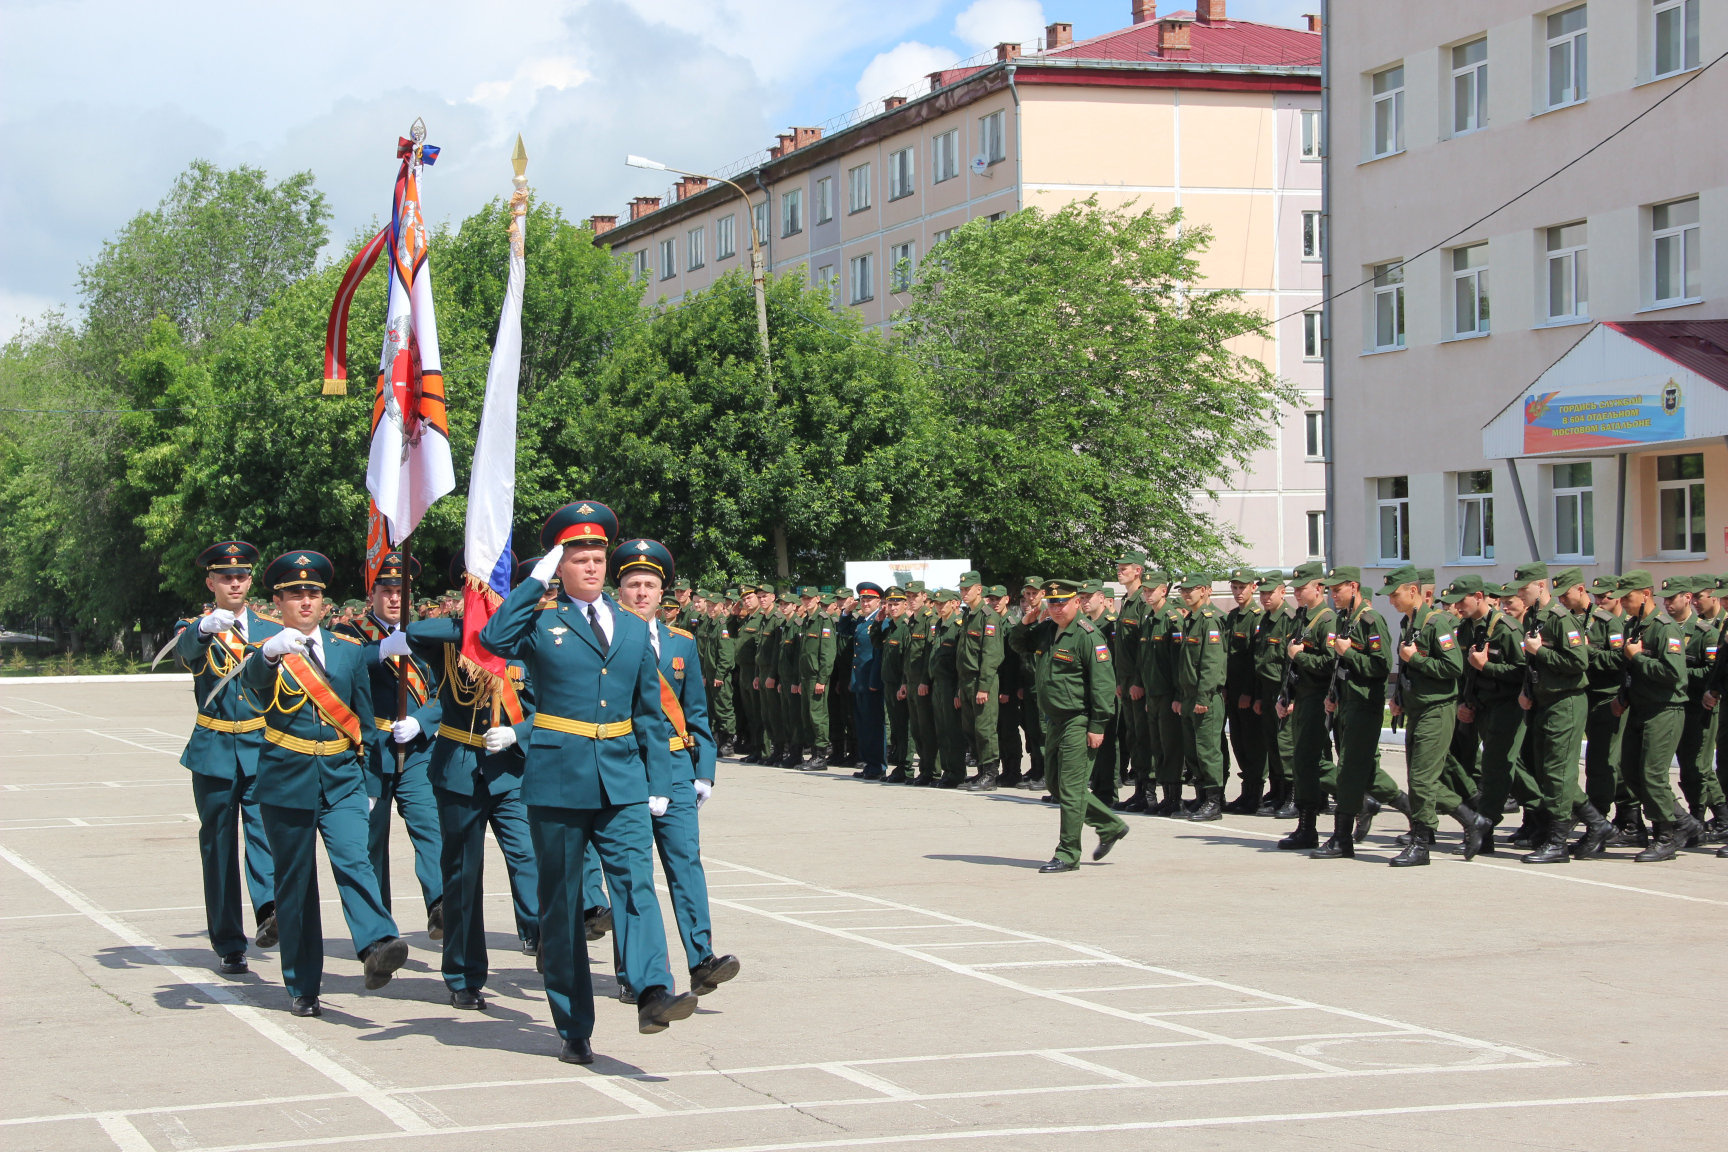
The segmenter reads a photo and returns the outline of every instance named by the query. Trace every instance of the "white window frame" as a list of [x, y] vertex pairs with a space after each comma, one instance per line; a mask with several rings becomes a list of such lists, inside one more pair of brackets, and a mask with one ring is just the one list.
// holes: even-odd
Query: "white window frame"
[[1320, 410], [1304, 411], [1304, 458], [1309, 461], [1322, 461], [1326, 460], [1325, 443], [1325, 427], [1324, 412]]
[[[1661, 537], [1666, 523], [1663, 507], [1667, 493], [1679, 491], [1686, 521], [1690, 522], [1695, 515], [1693, 507], [1695, 496], [1707, 512], [1706, 476], [1669, 480], [1660, 480], [1661, 461], [1666, 458], [1702, 457], [1703, 453], [1672, 453], [1657, 457], [1657, 545], [1662, 558], [1679, 558], [1702, 557], [1708, 555], [1709, 535], [1708, 521], [1702, 532], [1698, 547], [1693, 548], [1692, 533], [1688, 528], [1686, 546], [1682, 549], [1667, 548]], [[1700, 461], [1705, 464], [1707, 472], [1707, 461]]]
[[[1481, 130], [1487, 123], [1486, 97], [1488, 76], [1487, 37], [1483, 36], [1451, 48], [1451, 112], [1450, 135], [1459, 136]], [[1459, 64], [1458, 55], [1479, 45], [1483, 48], [1481, 58]], [[1468, 93], [1468, 113], [1463, 98]]]
[[952, 237], [954, 230], [953, 228], [948, 228], [935, 231], [932, 236], [932, 246], [938, 245], [944, 243]]
[[830, 263], [817, 267], [815, 285], [823, 291], [831, 308], [839, 304], [837, 289], [838, 285], [834, 265]]
[[[1594, 464], [1589, 461], [1556, 463], [1550, 466], [1554, 540], [1554, 558], [1559, 560], [1590, 562], [1594, 561]], [[1560, 469], [1581, 465], [1591, 469], [1591, 482], [1587, 484], [1561, 484]], [[1562, 545], [1563, 525], [1571, 522], [1578, 546], [1576, 550], [1566, 550]]]
[[909, 146], [890, 153], [888, 159], [889, 188], [888, 199], [891, 202], [913, 195], [916, 190], [915, 169], [915, 159], [916, 149]]
[[729, 214], [716, 219], [716, 261], [737, 255], [735, 214]]
[[[1375, 534], [1381, 564], [1396, 564], [1409, 562], [1409, 504], [1407, 476], [1381, 477], [1373, 481], [1376, 487], [1375, 500], [1376, 513]], [[1397, 481], [1404, 481], [1404, 495], [1380, 496], [1382, 483], [1393, 483], [1395, 493]], [[1392, 518], [1394, 540], [1392, 553], [1387, 551], [1386, 529], [1388, 512]]]
[[997, 110], [979, 118], [979, 153], [985, 157], [987, 164], [994, 164], [1006, 160], [1006, 146], [1003, 125], [1003, 111]]
[[1405, 76], [1404, 65], [1400, 63], [1373, 73], [1370, 78], [1370, 117], [1369, 134], [1370, 158], [1376, 159], [1404, 152], [1404, 106]]
[[766, 196], [763, 201], [752, 206], [753, 243], [762, 245], [766, 249], [770, 238], [770, 217], [771, 205]]
[[[1588, 319], [1588, 221], [1577, 221], [1570, 224], [1550, 226], [1542, 232], [1545, 258], [1543, 283], [1544, 311], [1548, 324], [1564, 324]], [[1570, 301], [1570, 310], [1556, 311], [1556, 283], [1563, 284]], [[1582, 228], [1582, 238], [1568, 244], [1565, 229]]]
[[[1401, 261], [1396, 260], [1372, 266], [1372, 288], [1369, 332], [1373, 341], [1371, 351], [1388, 351], [1406, 347], [1407, 334], [1405, 311], [1404, 267]], [[1390, 308], [1393, 329], [1391, 342], [1382, 343], [1380, 319], [1383, 307]]]
[[[1483, 242], [1448, 250], [1450, 299], [1452, 312], [1452, 333], [1455, 338], [1485, 337], [1490, 331], [1490, 313], [1488, 245]], [[1481, 255], [1481, 264], [1467, 263], [1460, 268], [1459, 260], [1470, 261], [1477, 252]], [[1468, 302], [1463, 298], [1468, 292]]]
[[[1453, 473], [1453, 486], [1456, 502], [1456, 518], [1455, 556], [1460, 564], [1489, 564], [1495, 561], [1493, 472], [1491, 468]], [[1465, 492], [1466, 478], [1486, 473], [1488, 486], [1487, 490]], [[1474, 539], [1472, 539], [1472, 514], [1474, 514]]]
[[781, 237], [787, 237], [799, 234], [803, 231], [803, 188], [794, 188], [782, 194], [781, 201], [782, 228]]
[[[1660, 79], [1694, 70], [1700, 66], [1699, 29], [1699, 0], [1654, 0], [1651, 13], [1652, 79]], [[1664, 71], [1661, 66], [1661, 58], [1664, 46], [1662, 31], [1663, 17], [1677, 15], [1679, 34], [1677, 65]]]
[[934, 136], [931, 143], [932, 151], [932, 184], [938, 184], [957, 177], [960, 171], [958, 128]]
[[873, 253], [864, 253], [849, 260], [848, 273], [849, 302], [854, 305], [874, 300], [873, 270]]
[[[1695, 196], [1651, 206], [1651, 242], [1652, 300], [1656, 305], [1665, 306], [1695, 302], [1702, 299], [1702, 273], [1698, 266], [1701, 246], [1701, 234], [1698, 220], [1699, 198]], [[1665, 247], [1671, 264], [1677, 256], [1679, 262], [1677, 272], [1671, 279], [1680, 291], [1680, 295], [1663, 296], [1662, 270]], [[1688, 222], [1657, 227], [1658, 215], [1687, 204], [1691, 204], [1693, 220]], [[1687, 291], [1688, 281], [1696, 278], [1697, 291]]]
[[663, 281], [670, 279], [677, 275], [675, 237], [668, 237], [659, 241], [658, 263], [659, 267], [659, 279]]
[[1323, 217], [1320, 211], [1305, 211], [1301, 211], [1301, 258], [1307, 262], [1316, 262], [1322, 259], [1323, 235]]
[[[903, 243], [890, 246], [888, 259], [889, 265], [889, 292], [894, 293], [902, 293], [908, 290], [915, 276], [917, 265], [916, 242], [911, 239]], [[907, 262], [902, 269], [901, 260]]]
[[821, 177], [815, 182], [814, 199], [814, 223], [819, 225], [830, 222], [834, 216], [833, 177]]
[[687, 252], [687, 270], [696, 270], [705, 266], [705, 227], [699, 226], [688, 231], [686, 244]]
[[1321, 510], [1311, 510], [1306, 513], [1308, 559], [1320, 559], [1324, 557], [1325, 541], [1325, 512]]
[[1323, 310], [1309, 310], [1302, 313], [1303, 329], [1303, 360], [1308, 361], [1323, 361], [1324, 346]]
[[[1569, 107], [1588, 99], [1588, 4], [1579, 4], [1538, 18], [1544, 21], [1543, 32], [1545, 44], [1543, 59], [1543, 106], [1547, 110]], [[1584, 13], [1584, 23], [1574, 29], [1554, 34], [1550, 32], [1553, 22], [1576, 12]], [[1571, 82], [1570, 86], [1556, 90], [1556, 60], [1564, 60]]]
[[651, 273], [651, 267], [649, 249], [645, 248], [634, 252], [632, 275], [639, 282], [648, 280]]
[[1320, 162], [1323, 158], [1323, 128], [1320, 111], [1316, 109], [1300, 109], [1299, 114], [1299, 157], [1302, 162]]

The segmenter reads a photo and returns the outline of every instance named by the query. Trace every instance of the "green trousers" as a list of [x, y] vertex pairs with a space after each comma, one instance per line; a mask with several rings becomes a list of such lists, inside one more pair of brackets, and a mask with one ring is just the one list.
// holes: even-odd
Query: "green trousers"
[[1354, 817], [1362, 812], [1365, 794], [1386, 805], [1397, 798], [1399, 790], [1380, 765], [1379, 741], [1384, 713], [1383, 701], [1376, 695], [1367, 701], [1348, 698], [1340, 703], [1337, 724], [1340, 751], [1335, 792], [1337, 815]]
[[1119, 712], [1106, 723], [1100, 747], [1093, 752], [1090, 785], [1091, 793], [1107, 806], [1113, 807], [1119, 798], [1120, 780], [1118, 761], [1118, 737], [1120, 716]]
[[909, 729], [910, 701], [897, 698], [901, 685], [884, 684], [884, 693], [888, 727], [888, 741], [887, 752], [889, 765], [898, 768], [908, 767], [910, 762]]
[[[1253, 711], [1253, 691], [1244, 692], [1239, 688], [1227, 688], [1224, 697], [1224, 709], [1228, 725], [1228, 737], [1237, 768], [1237, 774], [1245, 791], [1264, 789], [1267, 754], [1260, 716]], [[1244, 694], [1250, 697], [1248, 707], [1241, 707], [1239, 702]]]
[[1145, 697], [1148, 730], [1152, 737], [1154, 754], [1153, 770], [1156, 783], [1167, 786], [1179, 786], [1183, 783], [1188, 759], [1182, 719], [1173, 713], [1171, 706], [1174, 697], [1167, 695]]
[[755, 674], [754, 665], [748, 667], [740, 666], [737, 671], [739, 713], [742, 718], [741, 733], [745, 738], [745, 743], [760, 747], [763, 742], [761, 718], [759, 704], [759, 693], [749, 686]]
[[1095, 752], [1087, 744], [1087, 721], [1085, 713], [1067, 713], [1045, 716], [1046, 743], [1045, 748], [1046, 780], [1060, 808], [1059, 837], [1055, 857], [1067, 863], [1079, 863], [1082, 826], [1089, 823], [1100, 835], [1114, 835], [1126, 827], [1122, 819], [1088, 789]]
[[1538, 704], [1529, 713], [1527, 723], [1535, 731], [1534, 756], [1528, 768], [1539, 795], [1538, 808], [1554, 821], [1568, 822], [1584, 797], [1579, 785], [1579, 758], [1585, 731], [1588, 704], [1584, 693], [1580, 691]]
[[1265, 779], [1275, 786], [1287, 783], [1295, 749], [1294, 731], [1291, 725], [1278, 721], [1276, 705], [1282, 690], [1282, 683], [1261, 679], [1258, 684], [1260, 712], [1254, 717], [1261, 727], [1261, 746], [1264, 753]]
[[1615, 715], [1613, 709], [1614, 696], [1605, 699], [1587, 700], [1585, 726], [1585, 793], [1588, 800], [1600, 812], [1606, 813], [1613, 802], [1630, 800], [1630, 792], [1625, 790], [1621, 768], [1622, 738], [1626, 723], [1626, 715]]
[[729, 681], [723, 680], [720, 686], [716, 687], [712, 682], [715, 677], [710, 674], [703, 686], [710, 712], [710, 720], [717, 743], [721, 738], [721, 733], [734, 734], [738, 731], [734, 710], [731, 685]]
[[780, 712], [787, 746], [808, 748], [811, 744], [808, 729], [808, 718], [805, 713], [802, 693], [795, 694], [791, 691], [796, 682], [777, 681]]
[[758, 711], [762, 724], [761, 742], [765, 750], [771, 748], [778, 753], [786, 748], [783, 730], [779, 714], [779, 699], [777, 690], [765, 687], [766, 675], [759, 670], [757, 674], [758, 686], [754, 691], [757, 697]]
[[[1195, 766], [1195, 783], [1199, 789], [1221, 788], [1224, 783], [1225, 768], [1222, 739], [1225, 725], [1225, 709], [1222, 694], [1215, 692], [1204, 696], [1183, 698], [1181, 719], [1184, 743], [1184, 753]], [[1197, 715], [1194, 710], [1197, 704], [1207, 710]]]
[[1293, 759], [1292, 768], [1293, 798], [1298, 807], [1319, 809], [1324, 807], [1326, 795], [1337, 787], [1337, 766], [1333, 759], [1331, 736], [1328, 730], [1324, 691], [1296, 695], [1292, 702], [1293, 710], [1286, 723], [1293, 733]]
[[1439, 812], [1452, 813], [1464, 800], [1447, 779], [1446, 768], [1452, 740], [1456, 727], [1456, 701], [1434, 704], [1412, 703], [1405, 708], [1406, 753], [1408, 790], [1412, 811], [1411, 822], [1431, 829], [1437, 827]]
[[909, 683], [908, 687], [911, 734], [917, 755], [919, 774], [933, 777], [938, 770], [938, 743], [934, 704], [934, 687], [926, 685], [926, 694], [920, 695], [918, 691], [919, 686]]
[[1479, 756], [1480, 746], [1477, 723], [1474, 719], [1467, 721], [1458, 719], [1454, 727], [1444, 769], [1444, 777], [1448, 786], [1461, 796], [1470, 797], [1477, 793], [1479, 786]]
[[1019, 717], [1025, 737], [1026, 748], [1029, 761], [1028, 775], [1033, 778], [1043, 778], [1045, 774], [1044, 750], [1046, 741], [1046, 726], [1038, 699], [1033, 689], [1028, 687], [1023, 698], [1019, 702]]
[[936, 750], [941, 769], [940, 780], [959, 782], [965, 779], [966, 738], [961, 710], [954, 705], [958, 690], [956, 680], [939, 678], [932, 681], [930, 697], [936, 738]]
[[827, 690], [819, 693], [814, 690], [819, 682], [813, 677], [800, 680], [800, 693], [797, 698], [801, 703], [804, 730], [809, 744], [814, 747], [831, 747], [831, 740], [828, 694]]
[[969, 739], [972, 753], [979, 768], [998, 762], [1001, 757], [998, 738], [1000, 709], [997, 684], [993, 681], [982, 686], [988, 698], [984, 704], [976, 704], [976, 691], [962, 692], [962, 713], [964, 728]]
[[1152, 784], [1152, 766], [1154, 759], [1152, 731], [1145, 705], [1145, 696], [1135, 702], [1127, 689], [1122, 689], [1118, 706], [1119, 740], [1121, 744], [1121, 754], [1128, 767], [1128, 773], [1137, 794], [1145, 794]]
[[1627, 722], [1622, 739], [1622, 764], [1627, 782], [1636, 800], [1643, 805], [1645, 818], [1665, 823], [1672, 822], [1676, 804], [1674, 792], [1670, 780], [1670, 765], [1676, 753], [1684, 729], [1684, 710], [1682, 705], [1649, 706], [1635, 703], [1627, 714]]
[[1719, 707], [1714, 711], [1705, 711], [1700, 703], [1690, 703], [1685, 706], [1685, 717], [1678, 749], [1680, 789], [1690, 807], [1721, 805], [1725, 802], [1723, 789], [1712, 768], [1717, 737]]
[[1521, 762], [1526, 716], [1516, 699], [1510, 697], [1481, 705], [1477, 710], [1476, 727], [1481, 739], [1479, 786], [1479, 813], [1495, 823], [1499, 823], [1505, 801], [1512, 790], [1514, 775], [1522, 771]]

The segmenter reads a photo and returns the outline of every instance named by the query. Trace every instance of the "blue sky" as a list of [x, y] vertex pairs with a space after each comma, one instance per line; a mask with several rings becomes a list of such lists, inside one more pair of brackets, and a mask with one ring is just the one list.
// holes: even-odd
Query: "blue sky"
[[[517, 0], [509, 6], [438, 0], [407, 4], [360, 0], [297, 0], [291, 5], [189, 0], [159, 7], [130, 0], [0, 0], [0, 220], [0, 338], [16, 331], [23, 317], [75, 303], [76, 272], [128, 218], [156, 202], [192, 159], [261, 165], [277, 177], [310, 168], [331, 202], [334, 236], [343, 240], [388, 209], [395, 139], [419, 115], [444, 153], [422, 188], [433, 217], [459, 219], [509, 189], [508, 152], [518, 130], [526, 138], [533, 189], [574, 218], [620, 210], [631, 195], [663, 193], [664, 176], [623, 166], [626, 151], [709, 171], [772, 143], [780, 129], [824, 121], [1005, 39], [1032, 46], [1047, 21], [1071, 22], [1077, 39], [1129, 24], [1131, 0]], [[1319, 0], [1229, 0], [1231, 16], [1296, 26]]]

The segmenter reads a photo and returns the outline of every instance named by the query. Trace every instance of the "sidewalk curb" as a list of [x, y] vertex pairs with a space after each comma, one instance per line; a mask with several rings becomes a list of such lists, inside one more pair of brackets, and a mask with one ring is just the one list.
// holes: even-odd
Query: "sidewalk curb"
[[191, 683], [194, 677], [191, 673], [76, 675], [68, 676], [26, 676], [14, 677], [0, 676], [0, 687], [10, 684], [95, 684], [118, 683]]

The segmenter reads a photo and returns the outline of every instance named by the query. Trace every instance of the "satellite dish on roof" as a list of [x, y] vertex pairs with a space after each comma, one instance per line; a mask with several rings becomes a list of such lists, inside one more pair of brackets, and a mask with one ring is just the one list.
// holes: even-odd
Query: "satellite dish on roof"
[[990, 165], [988, 157], [981, 153], [972, 158], [970, 165], [971, 170], [973, 174], [981, 176], [986, 174]]

